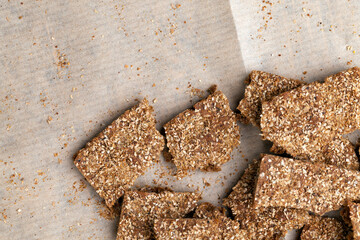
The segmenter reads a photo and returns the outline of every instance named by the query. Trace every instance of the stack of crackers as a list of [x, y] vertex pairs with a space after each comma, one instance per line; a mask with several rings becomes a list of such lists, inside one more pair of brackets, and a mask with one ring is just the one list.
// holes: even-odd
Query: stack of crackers
[[[145, 99], [123, 114], [78, 152], [74, 160], [75, 165], [111, 209], [121, 204], [120, 220], [116, 239], [282, 239], [290, 229], [302, 229], [300, 239], [360, 239], [360, 177], [358, 156], [354, 145], [343, 136], [360, 128], [360, 69], [355, 67], [328, 77], [322, 82], [308, 83], [259, 71], [251, 71], [243, 99], [238, 106], [239, 114], [233, 112], [226, 97], [221, 91], [214, 89], [209, 96], [178, 115], [164, 125], [165, 137], [157, 130], [153, 109]], [[240, 144], [239, 118], [242, 123], [249, 123], [261, 129], [263, 139], [271, 141], [273, 145], [270, 150], [273, 154], [263, 154], [249, 165], [232, 191], [222, 202], [226, 208], [213, 206], [209, 203], [200, 203], [200, 192], [174, 192], [168, 189], [133, 189], [134, 181], [152, 165], [158, 163], [166, 141], [166, 152], [177, 169], [176, 176], [180, 179], [187, 176], [190, 171], [221, 171], [221, 165], [230, 160], [232, 151]], [[327, 213], [341, 209], [341, 215], [336, 218], [326, 217]]]

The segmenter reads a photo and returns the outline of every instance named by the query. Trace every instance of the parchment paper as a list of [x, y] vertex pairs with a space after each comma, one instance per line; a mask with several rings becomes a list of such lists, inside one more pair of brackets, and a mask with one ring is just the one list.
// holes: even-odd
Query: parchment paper
[[[303, 78], [307, 81], [319, 80], [328, 75], [352, 66], [359, 64], [359, 26], [360, 20], [359, 3], [352, 1], [315, 1], [311, 3], [295, 1], [248, 1], [232, 0], [228, 1], [202, 0], [170, 1], [166, 0], [122, 1], [91, 1], [87, 0], [69, 1], [12, 1], [0, 0], [0, 171], [0, 239], [115, 239], [118, 219], [107, 220], [99, 215], [104, 209], [98, 196], [73, 165], [73, 155], [112, 121], [142, 98], [147, 97], [155, 108], [158, 129], [173, 117], [207, 95], [206, 90], [214, 83], [229, 97], [231, 107], [235, 109], [244, 92], [244, 80], [249, 72], [254, 69], [268, 71], [290, 77]], [[203, 200], [219, 204], [238, 180], [249, 162], [263, 152], [267, 152], [270, 144], [261, 140], [256, 127], [240, 125], [242, 145], [234, 152], [231, 161], [223, 165], [221, 172], [215, 173], [196, 172], [179, 182], [169, 174], [176, 169], [173, 165], [164, 161], [148, 170], [146, 174], [137, 180], [136, 186], [154, 185], [170, 187], [177, 191], [203, 190]]]

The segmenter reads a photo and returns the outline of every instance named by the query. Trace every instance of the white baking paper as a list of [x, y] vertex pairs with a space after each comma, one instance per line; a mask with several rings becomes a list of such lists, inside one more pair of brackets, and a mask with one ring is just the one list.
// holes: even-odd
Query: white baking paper
[[[104, 208], [98, 195], [85, 181], [73, 164], [73, 155], [112, 121], [142, 98], [147, 97], [154, 107], [159, 131], [162, 125], [206, 95], [206, 90], [214, 83], [229, 97], [231, 106], [234, 110], [244, 93], [244, 80], [251, 70], [258, 69], [308, 81], [320, 80], [328, 75], [358, 64], [360, 47], [359, 36], [359, 3], [354, 1], [315, 1], [311, 2], [285, 1], [241, 1], [189, 0], [179, 1], [161, 0], [125, 1], [117, 0], [91, 1], [87, 0], [69, 1], [34, 1], [0, 0], [0, 171], [0, 239], [115, 239], [118, 219], [107, 220], [99, 215]], [[146, 174], [137, 180], [136, 185], [166, 186], [178, 191], [203, 190], [203, 200], [219, 205], [235, 184], [250, 161], [269, 149], [270, 144], [261, 140], [258, 128], [241, 125], [241, 146], [233, 152], [232, 160], [223, 165], [221, 172], [211, 173], [196, 172], [180, 181], [170, 175], [175, 169], [173, 165], [164, 161], [148, 170]]]

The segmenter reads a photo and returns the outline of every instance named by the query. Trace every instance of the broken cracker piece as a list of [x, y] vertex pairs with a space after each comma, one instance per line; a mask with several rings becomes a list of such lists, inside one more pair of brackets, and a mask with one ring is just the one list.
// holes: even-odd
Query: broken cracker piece
[[271, 100], [275, 96], [305, 84], [305, 82], [293, 79], [286, 78], [284, 77], [269, 73], [260, 71], [252, 71], [249, 76], [248, 85], [245, 89], [245, 93], [244, 97], [240, 102], [237, 108], [245, 118], [251, 122], [255, 126], [260, 127], [260, 118], [261, 112], [262, 102]]
[[213, 218], [226, 217], [226, 209], [222, 207], [217, 207], [207, 202], [203, 202], [205, 203], [202, 203], [196, 207], [195, 212], [193, 217], [196, 218]]
[[153, 227], [154, 219], [161, 218], [180, 218], [184, 216], [195, 209], [197, 203], [200, 199], [200, 194], [188, 192], [179, 192], [161, 191], [157, 193], [153, 192], [127, 191], [124, 196], [117, 235], [117, 240], [148, 239], [153, 239]]
[[[245, 90], [245, 96], [241, 101], [238, 107], [241, 113], [240, 121], [244, 122], [243, 117], [249, 121], [254, 125], [260, 127], [261, 104], [266, 101], [270, 101], [273, 97], [303, 85], [306, 83], [298, 80], [285, 78], [277, 75], [259, 71], [252, 71], [249, 76], [249, 84]], [[339, 165], [337, 163], [343, 162], [344, 167], [352, 169], [358, 169], [359, 165], [354, 148], [350, 142], [346, 142], [346, 138], [342, 141], [336, 139], [323, 147], [322, 154], [317, 157], [327, 164]], [[285, 149], [274, 144], [271, 148], [270, 151], [275, 154], [285, 154]], [[316, 160], [313, 155], [312, 159]]]
[[325, 217], [313, 216], [313, 220], [309, 224], [304, 227], [301, 233], [300, 239], [303, 240], [315, 240], [313, 239], [322, 240], [346, 240], [347, 238], [348, 232], [344, 223], [336, 219], [332, 218]]
[[171, 239], [182, 240], [208, 239], [217, 240], [228, 240], [243, 239], [247, 239], [247, 232], [244, 230], [240, 230], [238, 222], [226, 217], [219, 217], [221, 218], [209, 219], [196, 219], [192, 218], [172, 219], [156, 219], [154, 225], [154, 229], [155, 235], [157, 240], [167, 240]]
[[353, 234], [353, 239], [355, 240], [359, 240], [360, 238], [360, 203], [355, 202], [352, 202], [348, 203], [349, 210], [349, 214], [351, 222]]
[[[344, 142], [341, 136], [352, 132], [359, 128], [360, 122], [360, 69], [355, 67], [326, 78], [324, 83], [315, 82], [281, 94], [275, 97], [269, 102], [264, 102], [262, 106], [261, 129], [264, 138], [271, 141], [277, 146], [282, 147], [287, 153], [296, 158], [331, 164], [332, 160], [326, 159], [335, 152], [326, 152], [333, 150], [336, 152], [344, 152], [352, 155], [338, 158], [336, 161], [344, 161], [341, 163], [336, 163], [337, 167], [341, 164], [346, 168], [359, 169], [359, 164], [352, 149], [349, 153], [346, 148], [351, 148], [348, 142]], [[343, 142], [338, 146], [331, 147], [333, 141]]]
[[172, 160], [177, 168], [177, 176], [180, 178], [186, 175], [186, 171], [198, 169], [205, 171], [219, 171], [222, 164], [230, 160], [230, 154], [234, 148], [240, 144], [240, 137], [239, 128], [236, 122], [236, 116], [230, 108], [229, 103], [225, 95], [220, 91], [216, 91], [205, 99], [199, 102], [194, 105], [194, 110], [189, 109], [181, 113], [164, 125], [169, 151], [173, 158]]
[[92, 140], [86, 144], [86, 147], [80, 150], [75, 158], [74, 162], [76, 166], [101, 197], [105, 199], [107, 206], [112, 207], [119, 198], [123, 195], [125, 190], [129, 189], [133, 184], [136, 178], [140, 175], [153, 163], [158, 161], [161, 152], [164, 146], [164, 137], [155, 129], [155, 119], [152, 114], [153, 109], [145, 98], [141, 103], [127, 111], [107, 127], [97, 136]]
[[260, 162], [259, 160], [254, 160], [245, 171], [238, 183], [237, 183], [228, 197], [223, 200], [223, 205], [229, 207], [236, 220], [239, 221], [241, 228], [247, 230], [248, 234], [248, 239], [255, 240], [279, 239], [285, 236], [288, 230], [301, 228], [304, 224], [309, 222], [311, 218], [307, 211], [291, 208], [278, 207], [260, 208], [255, 209], [253, 206], [253, 201], [257, 172], [259, 168]]
[[254, 205], [256, 208], [261, 207], [281, 207], [301, 209], [314, 212], [315, 213], [321, 215], [329, 211], [336, 210], [345, 205], [347, 200], [351, 200], [360, 198], [360, 172], [337, 167], [325, 164], [315, 164], [305, 161], [297, 160], [270, 155], [265, 155], [261, 161], [254, 196]]

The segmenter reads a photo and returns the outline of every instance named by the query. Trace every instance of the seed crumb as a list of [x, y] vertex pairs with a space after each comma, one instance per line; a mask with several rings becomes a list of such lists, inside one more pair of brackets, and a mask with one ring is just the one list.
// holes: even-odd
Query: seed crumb
[[51, 116], [48, 116], [47, 123], [50, 124], [53, 119]]

